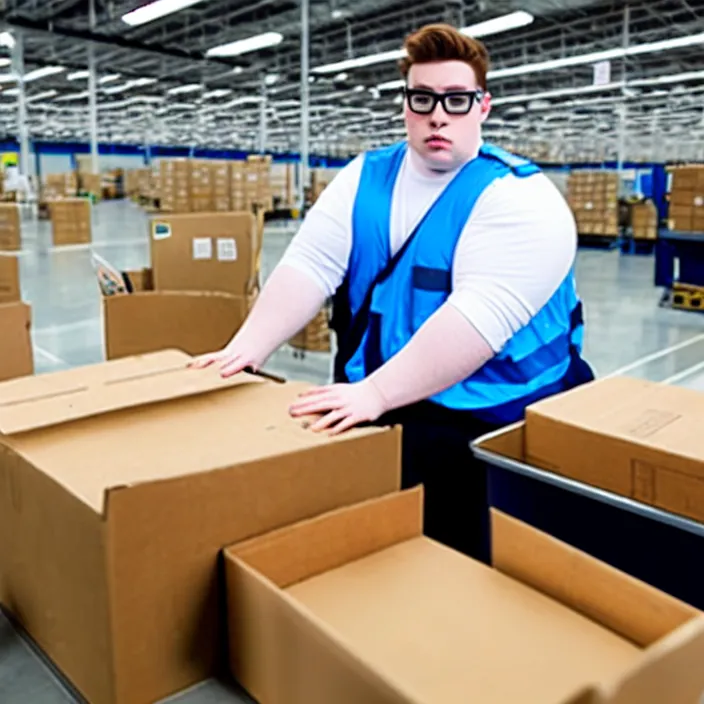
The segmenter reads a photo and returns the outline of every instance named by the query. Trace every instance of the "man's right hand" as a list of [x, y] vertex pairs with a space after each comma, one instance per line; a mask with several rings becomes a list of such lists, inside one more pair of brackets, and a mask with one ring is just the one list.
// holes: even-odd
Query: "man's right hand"
[[189, 364], [189, 368], [200, 369], [215, 365], [219, 367], [221, 376], [230, 377], [248, 368], [258, 371], [263, 362], [256, 353], [235, 338], [231, 343], [221, 350], [213, 353], [203, 355], [196, 358]]

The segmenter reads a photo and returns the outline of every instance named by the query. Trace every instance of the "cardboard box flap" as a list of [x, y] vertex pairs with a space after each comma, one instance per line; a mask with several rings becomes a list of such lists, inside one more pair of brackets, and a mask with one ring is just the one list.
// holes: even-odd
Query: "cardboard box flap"
[[491, 514], [492, 560], [495, 569], [536, 589], [630, 640], [640, 647], [646, 647], [688, 622], [699, 613], [696, 609], [604, 563], [598, 561], [562, 542], [492, 508]]
[[247, 383], [266, 383], [262, 377], [242, 373], [224, 380], [216, 369], [192, 370], [187, 368], [188, 355], [168, 353], [151, 359], [146, 355], [147, 365], [139, 364], [140, 358], [132, 358], [136, 363], [124, 365], [121, 374], [91, 374], [89, 369], [82, 378], [75, 374], [44, 383], [41, 377], [26, 380], [5, 392], [0, 386], [0, 432], [9, 435], [35, 430], [124, 409], [205, 393]]
[[280, 587], [284, 588], [396, 544], [422, 535], [422, 516], [423, 494], [422, 486], [402, 492], [398, 492], [335, 511], [227, 548], [224, 552], [229, 559], [242, 561]]

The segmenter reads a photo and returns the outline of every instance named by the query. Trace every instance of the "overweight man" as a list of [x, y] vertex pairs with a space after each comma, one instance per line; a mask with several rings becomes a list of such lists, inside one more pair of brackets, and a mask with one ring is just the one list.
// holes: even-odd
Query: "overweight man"
[[406, 56], [399, 67], [404, 78], [404, 112], [407, 140], [359, 155], [337, 175], [310, 210], [279, 265], [270, 276], [247, 321], [224, 350], [194, 360], [193, 367], [217, 365], [224, 376], [262, 366], [271, 354], [316, 315], [328, 297], [334, 297], [333, 327], [339, 340], [333, 384], [312, 389], [291, 403], [292, 416], [316, 416], [311, 431], [339, 433], [357, 425], [397, 423], [403, 426], [403, 486], [425, 485], [425, 531], [428, 536], [477, 559], [488, 560], [486, 475], [483, 466], [474, 460], [468, 444], [479, 435], [523, 418], [526, 405], [594, 378], [581, 356], [583, 320], [573, 272], [576, 247], [576, 226], [564, 198], [535, 165], [482, 141], [482, 126], [490, 113], [491, 97], [487, 87], [488, 55], [483, 45], [447, 25], [428, 25], [405, 39]]

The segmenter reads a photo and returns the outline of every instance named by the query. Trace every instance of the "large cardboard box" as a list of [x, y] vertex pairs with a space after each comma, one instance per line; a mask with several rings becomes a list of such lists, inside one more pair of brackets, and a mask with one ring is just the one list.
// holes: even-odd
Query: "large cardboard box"
[[0, 304], [17, 302], [21, 300], [21, 295], [19, 271], [19, 262], [17, 256], [9, 254], [6, 255], [0, 254]]
[[0, 381], [3, 381], [33, 374], [34, 370], [33, 351], [31, 337], [31, 308], [27, 303], [17, 302], [0, 304]]
[[699, 521], [704, 521], [704, 437], [701, 432], [704, 422], [704, 394], [693, 390], [626, 377], [616, 377], [597, 381], [537, 403], [527, 409], [525, 431], [526, 461], [530, 464]]
[[151, 253], [155, 291], [212, 291], [229, 293], [240, 296], [249, 294], [257, 284], [258, 274], [258, 231], [256, 218], [252, 213], [241, 212], [237, 213], [204, 213], [163, 216], [151, 220]]
[[21, 249], [21, 230], [20, 213], [17, 204], [13, 203], [0, 203], [0, 250], [9, 251], [15, 251]]
[[86, 198], [65, 198], [67, 199], [52, 201], [49, 205], [52, 224], [52, 241], [55, 246], [82, 244], [89, 244], [92, 240], [91, 202]]
[[222, 547], [323, 512], [398, 490], [400, 471], [400, 429], [361, 429], [334, 439], [309, 431], [306, 422], [289, 417], [288, 405], [306, 385], [278, 383], [244, 373], [223, 380], [216, 369], [187, 370], [189, 355], [169, 351], [14, 381], [0, 387], [0, 599], [83, 696], [93, 704], [148, 704], [213, 675], [223, 655], [225, 616], [222, 609], [217, 560]]
[[103, 297], [103, 307], [106, 359], [114, 359], [168, 349], [179, 349], [191, 355], [199, 355], [221, 349], [228, 343], [244, 322], [252, 306], [254, 297], [212, 292], [172, 292], [139, 291], [131, 294]]
[[225, 550], [231, 670], [260, 704], [438, 704], [517, 704], [694, 704], [704, 689], [704, 617], [694, 609], [500, 512], [492, 511], [492, 569], [422, 536], [422, 492], [420, 488], [364, 502], [258, 537]]

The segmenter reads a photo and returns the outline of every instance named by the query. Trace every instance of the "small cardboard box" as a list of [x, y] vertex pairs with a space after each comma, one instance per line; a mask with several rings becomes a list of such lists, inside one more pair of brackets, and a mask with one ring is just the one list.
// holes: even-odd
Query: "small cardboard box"
[[704, 394], [694, 390], [626, 377], [615, 377], [597, 381], [537, 403], [527, 409], [525, 430], [526, 460], [531, 465], [700, 521], [704, 521], [704, 437], [701, 432], [704, 422]]
[[31, 309], [28, 304], [17, 301], [13, 303], [0, 303], [0, 381], [31, 375], [34, 373], [34, 365], [31, 335]]
[[213, 675], [222, 660], [225, 617], [221, 607], [217, 561], [222, 547], [346, 505], [398, 490], [400, 476], [400, 429], [362, 429], [334, 438], [311, 432], [302, 421], [291, 418], [287, 406], [308, 385], [279, 383], [243, 373], [224, 380], [216, 369], [188, 370], [189, 355], [170, 351], [6, 382], [0, 390], [0, 600], [86, 699], [94, 704], [148, 704]]
[[16, 251], [21, 249], [21, 231], [20, 212], [18, 206], [13, 203], [0, 203], [0, 250], [9, 251]]
[[176, 215], [154, 218], [151, 223], [151, 252], [155, 291], [205, 291], [224, 292], [239, 296], [246, 295], [256, 286], [258, 273], [258, 232], [256, 218], [252, 213], [241, 212], [237, 213], [205, 213]]
[[222, 349], [241, 327], [250, 311], [254, 298], [214, 292], [159, 292], [144, 290], [129, 294], [103, 297], [103, 307], [106, 359], [114, 359], [169, 349], [179, 349], [191, 355], [198, 355]]
[[548, 704], [694, 704], [704, 689], [704, 618], [700, 612], [498, 511], [492, 511], [492, 569], [422, 536], [422, 489], [418, 488], [347, 507], [225, 549], [231, 672], [260, 704], [468, 704], [510, 704], [529, 702]]
[[0, 254], [0, 304], [20, 302], [21, 296], [19, 268], [19, 262], [17, 256], [9, 254], [5, 255]]

